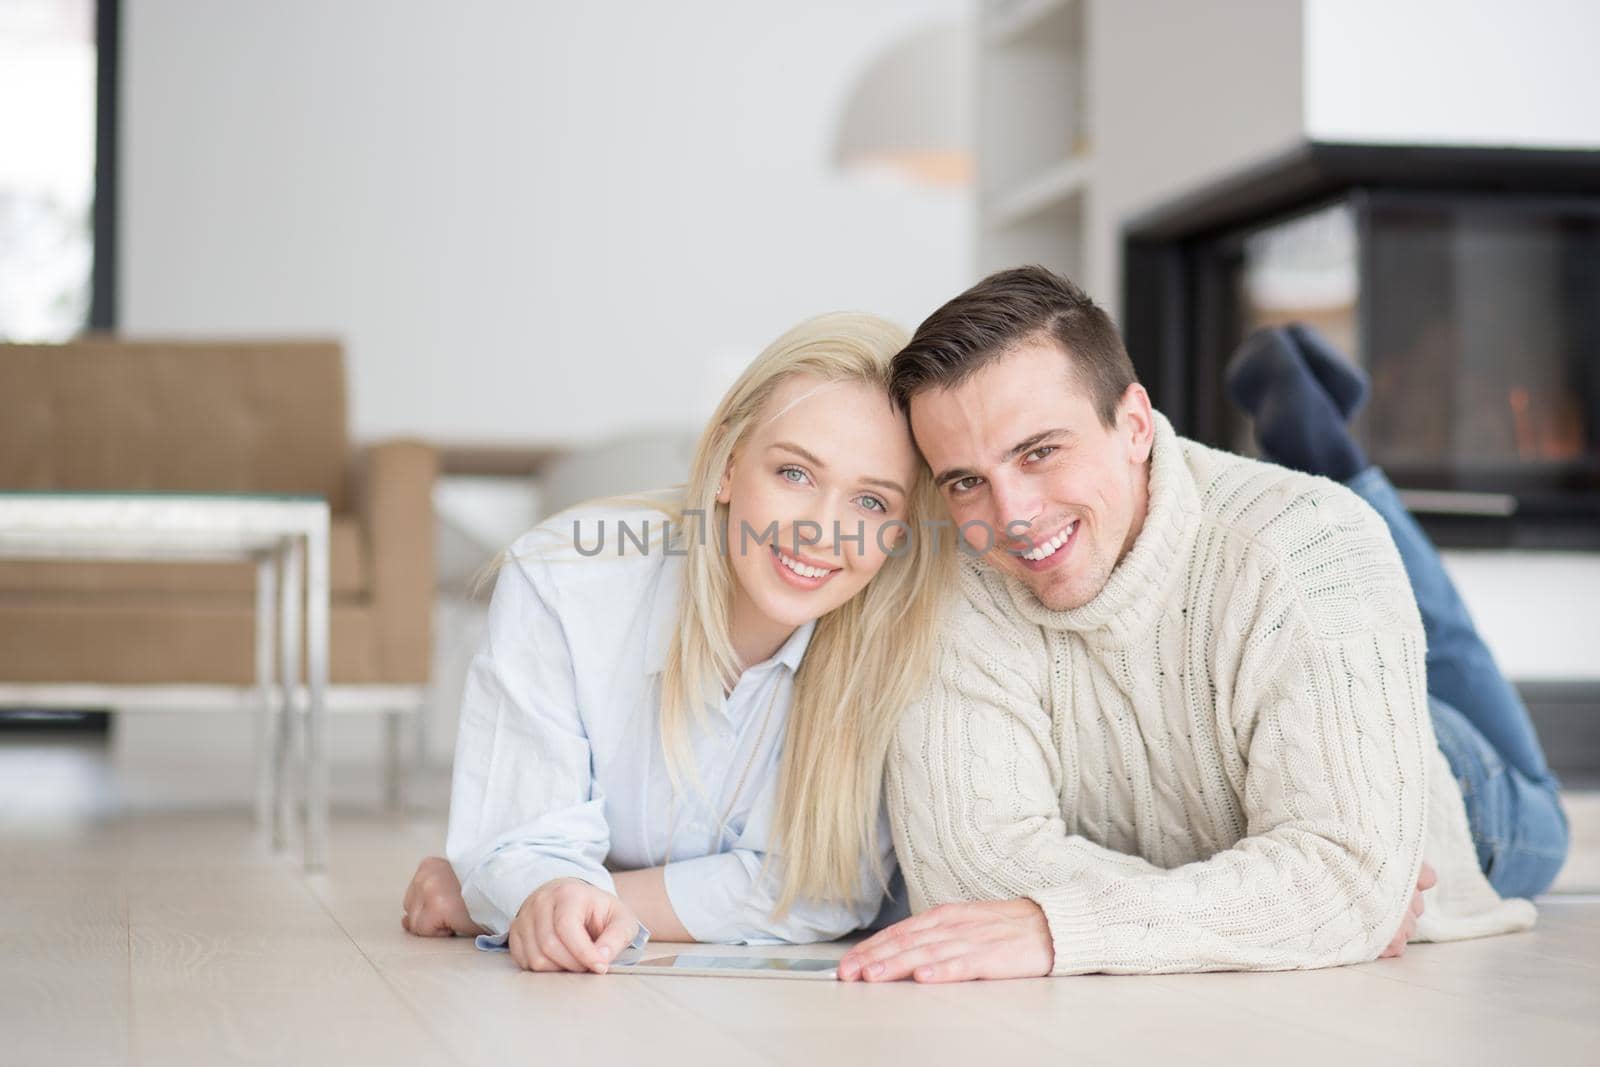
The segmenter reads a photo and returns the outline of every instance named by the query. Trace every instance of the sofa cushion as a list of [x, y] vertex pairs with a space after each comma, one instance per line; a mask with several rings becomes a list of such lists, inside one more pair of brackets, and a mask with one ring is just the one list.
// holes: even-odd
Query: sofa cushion
[[[248, 685], [255, 681], [253, 609], [214, 601], [154, 607], [141, 598], [121, 599], [107, 597], [95, 605], [65, 602], [29, 603], [0, 598], [0, 679], [14, 683], [51, 682], [110, 684], [197, 684]], [[337, 684], [401, 683], [427, 680], [427, 664], [419, 665], [413, 675], [385, 677], [380, 673], [374, 610], [370, 605], [333, 604], [330, 614], [330, 683]]]
[[344, 371], [340, 346], [332, 342], [169, 342], [93, 339], [58, 345], [0, 345], [0, 488], [39, 490], [138, 490], [303, 493], [325, 497], [335, 512], [348, 510], [346, 476], [348, 452]]
[[[32, 561], [0, 559], [0, 600], [11, 594], [37, 594], [80, 599], [102, 594], [146, 594], [152, 597], [181, 598], [199, 595], [235, 597], [250, 597], [255, 589], [255, 565], [248, 563], [113, 563], [70, 561]], [[371, 568], [360, 522], [353, 516], [338, 516], [331, 521], [329, 547], [331, 596], [346, 600], [364, 598], [371, 593]]]

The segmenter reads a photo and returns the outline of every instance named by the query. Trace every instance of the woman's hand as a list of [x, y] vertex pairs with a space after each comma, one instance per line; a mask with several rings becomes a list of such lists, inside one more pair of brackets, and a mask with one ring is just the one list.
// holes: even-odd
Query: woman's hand
[[460, 883], [451, 865], [442, 857], [428, 857], [421, 861], [404, 896], [402, 922], [403, 928], [414, 935], [431, 937], [452, 936], [473, 936], [486, 932], [471, 919], [463, 899]]
[[1423, 892], [1433, 887], [1437, 881], [1436, 875], [1432, 867], [1424, 861], [1420, 869], [1418, 878], [1409, 909], [1403, 918], [1399, 928], [1379, 958], [1398, 958], [1404, 955], [1407, 944], [1416, 933], [1417, 921], [1424, 912]]
[[513, 960], [525, 970], [605, 973], [613, 959], [635, 938], [640, 923], [632, 910], [617, 897], [577, 878], [560, 878], [544, 883], [525, 899], [510, 927], [508, 944]]

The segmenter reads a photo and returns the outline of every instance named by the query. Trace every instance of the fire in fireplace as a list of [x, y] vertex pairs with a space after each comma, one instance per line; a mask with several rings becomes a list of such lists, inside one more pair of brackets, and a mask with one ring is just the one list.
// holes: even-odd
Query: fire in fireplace
[[1600, 546], [1600, 152], [1424, 148], [1312, 144], [1134, 220], [1125, 230], [1125, 315], [1130, 351], [1157, 404], [1190, 436], [1248, 454], [1249, 432], [1221, 394], [1221, 370], [1237, 343], [1253, 329], [1296, 320], [1313, 325], [1369, 373], [1373, 395], [1353, 427], [1371, 457], [1384, 465], [1434, 536], [1445, 544]]

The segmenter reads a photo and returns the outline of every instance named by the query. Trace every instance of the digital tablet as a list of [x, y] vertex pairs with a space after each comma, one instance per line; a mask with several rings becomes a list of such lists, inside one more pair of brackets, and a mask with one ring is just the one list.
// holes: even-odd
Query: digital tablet
[[644, 958], [633, 964], [618, 964], [609, 969], [611, 974], [653, 974], [718, 977], [835, 980], [837, 976], [837, 960], [764, 957], [721, 956], [694, 954], [676, 954]]

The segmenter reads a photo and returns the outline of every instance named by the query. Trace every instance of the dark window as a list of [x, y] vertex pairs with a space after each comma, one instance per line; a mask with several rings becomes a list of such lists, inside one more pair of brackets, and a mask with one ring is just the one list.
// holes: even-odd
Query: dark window
[[7, 0], [0, 8], [0, 239], [0, 341], [51, 341], [67, 339], [88, 329], [113, 326], [115, 107], [117, 9], [113, 0]]

